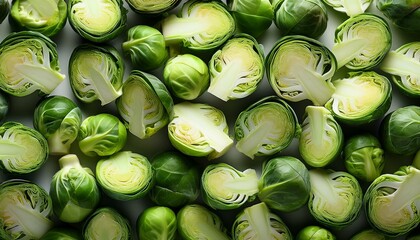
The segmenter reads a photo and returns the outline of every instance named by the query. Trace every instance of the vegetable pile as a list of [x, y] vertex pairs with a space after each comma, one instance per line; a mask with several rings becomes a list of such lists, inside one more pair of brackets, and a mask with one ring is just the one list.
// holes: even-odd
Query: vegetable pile
[[239, 240], [298, 239], [418, 239], [420, 225], [420, 5], [420, 1], [378, 0], [339, 1], [335, 0], [156, 0], [0, 0], [0, 239], [180, 239]]

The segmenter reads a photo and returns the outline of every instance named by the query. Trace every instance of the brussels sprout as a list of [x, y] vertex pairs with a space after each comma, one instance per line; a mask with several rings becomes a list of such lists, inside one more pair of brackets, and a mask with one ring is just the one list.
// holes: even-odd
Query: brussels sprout
[[207, 64], [200, 58], [194, 55], [190, 54], [181, 54], [171, 58], [165, 63], [163, 71], [163, 80], [165, 84], [171, 93], [175, 96], [181, 99], [186, 100], [193, 100], [197, 98], [203, 94], [208, 88], [210, 83], [210, 79], [209, 70]]
[[247, 239], [251, 240], [270, 239], [289, 240], [294, 239], [289, 229], [279, 216], [271, 212], [270, 211], [266, 204], [262, 202], [253, 205], [249, 207], [244, 208], [236, 217], [233, 224], [232, 229], [232, 233], [233, 239], [243, 240]]
[[234, 18], [237, 25], [239, 31], [245, 33], [249, 34], [256, 38], [260, 37], [271, 25], [274, 18], [273, 8], [271, 4], [270, 0], [227, 0], [228, 9]]
[[227, 123], [226, 118], [223, 112], [215, 107], [205, 103], [200, 103], [182, 102], [174, 105], [174, 116], [168, 125], [168, 136], [171, 143], [177, 150], [189, 156], [206, 157], [210, 160], [217, 158], [225, 154], [233, 144], [233, 142], [228, 133], [229, 129]]
[[159, 205], [170, 207], [180, 207], [193, 202], [198, 198], [200, 187], [200, 175], [198, 167], [186, 156], [176, 151], [165, 151], [153, 157], [151, 163], [155, 173], [155, 183], [149, 194], [152, 201]]
[[84, 239], [95, 240], [115, 239], [124, 240], [128, 240], [132, 239], [132, 231], [128, 219], [122, 215], [115, 209], [108, 207], [103, 207], [98, 209], [87, 218], [82, 228], [82, 232]]
[[341, 153], [344, 143], [344, 134], [341, 127], [334, 118], [330, 111], [328, 111], [324, 106], [310, 106], [310, 105], [305, 108], [305, 112], [301, 126], [302, 130], [301, 134], [299, 138], [298, 150], [303, 160], [309, 165], [313, 167], [323, 167], [334, 161]]
[[80, 108], [70, 99], [64, 96], [56, 95], [51, 95], [40, 100], [34, 110], [33, 122], [34, 128], [40, 132], [45, 137], [48, 142], [49, 152], [52, 155], [63, 155], [69, 153], [71, 145], [77, 138], [82, 119], [82, 113]]
[[410, 97], [416, 98], [420, 98], [420, 40], [415, 42], [411, 42], [404, 44], [397, 49], [388, 53], [380, 64], [379, 67], [381, 70], [391, 75], [391, 78], [396, 87], [403, 93]]
[[281, 0], [274, 8], [274, 23], [283, 35], [304, 35], [313, 38], [318, 38], [324, 33], [327, 27], [328, 15], [325, 5], [322, 0], [303, 0], [299, 1], [289, 0]]
[[201, 184], [203, 200], [210, 207], [217, 210], [226, 210], [239, 208], [246, 203], [256, 199], [258, 191], [258, 177], [255, 170], [250, 168], [243, 171], [239, 171], [232, 166], [225, 163], [209, 164], [204, 170], [201, 177]]
[[265, 67], [264, 66], [264, 51], [255, 38], [247, 34], [237, 34], [225, 42], [221, 48], [214, 53], [209, 61], [210, 83], [209, 87], [207, 91], [211, 94], [224, 101], [244, 98], [252, 94], [257, 88], [264, 76]]
[[96, 115], [90, 116], [83, 120], [81, 124], [79, 133], [78, 138], [79, 148], [85, 155], [90, 156], [109, 156], [119, 151], [124, 147], [127, 140], [127, 131], [124, 125], [117, 117], [107, 113], [101, 113]]
[[82, 238], [80, 234], [75, 229], [62, 227], [55, 227], [51, 229], [45, 234], [39, 239], [41, 240], [81, 240]]
[[173, 100], [168, 90], [163, 83], [156, 76], [137, 70], [132, 70], [123, 85], [123, 94], [116, 101], [117, 109], [124, 121], [125, 125], [130, 133], [141, 139], [149, 138], [168, 124], [172, 114]]
[[0, 0], [0, 24], [2, 23], [9, 14], [10, 12], [10, 4], [9, 0]]
[[350, 240], [385, 240], [389, 239], [388, 237], [377, 231], [373, 229], [366, 229], [352, 236]]
[[323, 0], [325, 4], [329, 5], [331, 7], [336, 11], [346, 13], [348, 17], [353, 17], [360, 14], [363, 14], [371, 4], [373, 0], [354, 0], [348, 1], [344, 0]]
[[54, 212], [61, 221], [69, 223], [77, 223], [82, 221], [90, 214], [94, 211], [98, 204], [101, 196], [96, 180], [90, 168], [81, 166], [79, 159], [75, 154], [67, 154], [59, 159], [60, 170], [55, 173], [51, 181], [49, 194], [50, 194], [52, 200]]
[[330, 100], [325, 105], [325, 106], [339, 122], [349, 125], [365, 125], [382, 118], [389, 109], [391, 105], [392, 97], [392, 86], [388, 78], [373, 71], [361, 71], [359, 72], [349, 72], [347, 77], [336, 79], [332, 82], [336, 89]]
[[0, 183], [0, 226], [0, 239], [40, 239], [47, 231], [53, 227], [54, 223], [52, 219], [53, 212], [52, 207], [53, 207], [51, 199], [47, 192], [37, 184], [27, 180], [19, 179], [10, 179]]
[[111, 45], [104, 44], [100, 45], [86, 43], [77, 46], [73, 51], [69, 60], [69, 77], [71, 89], [76, 97], [81, 101], [85, 103], [90, 103], [96, 100], [100, 101], [101, 105], [105, 105], [117, 99], [122, 93], [122, 88], [124, 73], [124, 63], [122, 58], [116, 48]]
[[311, 190], [308, 206], [310, 214], [320, 223], [326, 226], [332, 227], [336, 229], [341, 229], [349, 225], [356, 220], [361, 210], [363, 194], [361, 187], [356, 178], [347, 172], [330, 170], [319, 168], [309, 170], [309, 174]]
[[420, 180], [420, 170], [411, 166], [401, 166], [400, 169], [393, 173], [382, 174], [371, 183], [365, 193], [363, 201], [367, 219], [373, 228], [388, 236], [394, 237], [406, 234], [407, 233], [415, 228], [419, 225], [420, 214], [418, 209], [419, 195], [418, 184]]
[[272, 155], [281, 151], [289, 146], [294, 138], [299, 135], [301, 130], [298, 121], [297, 117], [292, 107], [285, 101], [276, 96], [267, 96], [250, 105], [238, 115], [234, 126], [236, 145], [236, 149], [252, 159], [256, 156], [267, 156]]
[[112, 155], [107, 158], [99, 160], [96, 165], [96, 178], [98, 183], [106, 194], [112, 198], [123, 201], [137, 199], [145, 195], [153, 187], [154, 181], [154, 172], [150, 163], [146, 157], [140, 154], [129, 151], [122, 151]]
[[0, 91], [0, 122], [3, 121], [6, 117], [9, 111], [9, 100], [8, 96], [4, 93]]
[[140, 239], [156, 239], [175, 240], [176, 238], [177, 223], [176, 216], [175, 212], [170, 208], [163, 206], [154, 206], [146, 209], [141, 213], [137, 219], [136, 226], [139, 238]]
[[372, 182], [376, 178], [380, 176], [384, 167], [385, 159], [384, 152], [378, 139], [373, 135], [369, 133], [359, 134], [353, 136], [346, 140], [345, 147], [344, 145], [343, 155], [345, 166], [348, 172], [357, 178], [366, 182]]
[[12, 0], [9, 18], [12, 25], [16, 27], [19, 30], [29, 30], [39, 32], [46, 36], [50, 37], [55, 35], [63, 29], [66, 23], [67, 19], [67, 4], [65, 0]]
[[291, 212], [296, 210], [303, 206], [307, 203], [311, 189], [311, 186], [309, 176], [309, 172], [305, 165], [297, 158], [290, 156], [280, 156], [266, 160], [263, 164], [261, 177], [258, 182], [258, 189], [259, 187], [258, 197], [262, 202], [266, 203], [269, 208], [285, 212]]
[[319, 226], [313, 225], [309, 225], [311, 226], [307, 226], [302, 229], [297, 233], [296, 240], [336, 240], [336, 237], [327, 229]]
[[127, 24], [127, 9], [125, 8], [122, 0], [68, 0], [68, 20], [73, 30], [81, 36], [81, 37], [93, 42], [105, 42], [114, 39], [124, 31]]
[[315, 105], [324, 105], [330, 98], [334, 91], [334, 87], [330, 81], [336, 71], [337, 67], [335, 58], [331, 51], [320, 42], [316, 40], [300, 35], [292, 35], [283, 37], [275, 43], [266, 58], [266, 71], [269, 82], [271, 86], [277, 95], [289, 101], [296, 102], [308, 99]]
[[20, 123], [12, 121], [4, 122], [0, 127], [0, 135], [1, 139], [0, 144], [0, 169], [1, 169], [9, 173], [20, 174], [25, 174], [33, 172], [37, 170], [47, 161], [49, 153], [48, 142], [38, 131]]
[[179, 11], [178, 15], [171, 14], [164, 18], [161, 23], [162, 33], [165, 39], [166, 45], [181, 44], [186, 48], [193, 50], [213, 50], [221, 45], [234, 34], [236, 28], [234, 19], [228, 11], [226, 4], [219, 0], [189, 0], [184, 3]]
[[0, 44], [0, 89], [14, 96], [26, 96], [38, 90], [41, 94], [49, 94], [65, 79], [65, 75], [60, 73], [60, 68], [58, 54], [55, 43], [45, 36], [40, 33], [31, 31], [12, 32], [4, 38]]
[[177, 228], [180, 235], [182, 239], [189, 240], [203, 239], [226, 240], [232, 239], [228, 236], [226, 227], [224, 225], [220, 217], [210, 210], [203, 206], [198, 204], [191, 204], [185, 206], [178, 211], [177, 216]]
[[353, 70], [365, 70], [374, 68], [379, 64], [390, 50], [392, 42], [392, 35], [388, 23], [382, 18], [376, 15], [368, 13], [363, 13], [347, 19], [338, 26], [335, 31], [335, 36], [334, 43], [332, 50], [337, 60], [338, 66], [339, 69], [343, 66]]
[[419, 23], [420, 19], [420, 13], [419, 4], [418, 0], [377, 0], [376, 5], [377, 9], [382, 13], [396, 26], [404, 31], [415, 33], [417, 33], [420, 31], [420, 27]]
[[145, 71], [152, 70], [156, 69], [162, 66], [167, 59], [168, 55], [166, 48], [165, 40], [161, 32], [155, 28], [145, 25], [138, 25], [131, 27], [128, 31], [126, 40], [122, 44], [122, 49], [123, 53], [129, 57], [133, 66], [138, 69]]
[[385, 150], [396, 154], [403, 155], [408, 155], [415, 154], [420, 148], [420, 106], [412, 105], [399, 108], [387, 114], [381, 123], [380, 128], [380, 133], [383, 146]]
[[170, 10], [176, 7], [181, 1], [182, 0], [156, 0], [152, 1], [148, 0], [125, 0], [130, 7], [133, 11], [139, 14], [146, 15], [159, 15], [169, 11]]

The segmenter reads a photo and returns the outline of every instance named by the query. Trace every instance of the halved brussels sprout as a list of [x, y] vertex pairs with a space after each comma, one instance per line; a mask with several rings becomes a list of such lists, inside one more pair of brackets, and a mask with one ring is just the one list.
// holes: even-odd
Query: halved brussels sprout
[[250, 168], [243, 171], [239, 171], [232, 166], [225, 163], [219, 163], [217, 164], [209, 164], [204, 170], [201, 177], [201, 183], [203, 200], [206, 204], [214, 209], [228, 210], [229, 209], [235, 209], [240, 207], [246, 203], [252, 201], [257, 197], [258, 190], [258, 177], [255, 170]]
[[384, 116], [391, 106], [392, 96], [392, 86], [388, 78], [373, 71], [362, 71], [358, 72], [349, 72], [347, 77], [336, 79], [332, 82], [336, 89], [330, 100], [324, 106], [329, 110], [338, 121], [350, 125], [364, 125], [377, 120]]
[[220, 217], [205, 207], [201, 205], [197, 204], [189, 204], [180, 209], [177, 214], [177, 226], [178, 232], [183, 239], [187, 240], [206, 239], [229, 240], [231, 239], [227, 233], [227, 230], [222, 221]]
[[274, 18], [273, 8], [271, 4], [270, 0], [227, 0], [228, 9], [234, 18], [239, 31], [245, 33], [249, 34], [256, 38], [260, 37], [271, 25]]
[[82, 232], [84, 239], [95, 240], [114, 239], [125, 240], [129, 240], [133, 238], [132, 230], [129, 222], [127, 218], [120, 213], [116, 209], [109, 207], [102, 207], [98, 209], [87, 218], [83, 225]]
[[49, 194], [52, 200], [54, 212], [61, 221], [69, 223], [77, 223], [82, 221], [95, 210], [101, 198], [101, 194], [92, 170], [87, 167], [83, 167], [80, 163], [79, 158], [74, 154], [67, 154], [59, 159], [60, 170], [55, 173], [52, 179], [50, 186]]
[[409, 155], [414, 154], [419, 151], [420, 147], [420, 106], [414, 105], [410, 105], [403, 107], [399, 108], [387, 114], [382, 120], [380, 126], [380, 134], [383, 146], [385, 150], [395, 154], [402, 155]]
[[139, 239], [157, 239], [174, 240], [176, 239], [177, 223], [176, 214], [171, 208], [162, 206], [154, 206], [145, 209], [138, 217], [136, 222], [136, 226]]
[[130, 7], [133, 11], [139, 14], [146, 15], [157, 15], [162, 14], [176, 7], [181, 1], [182, 0], [152, 0], [154, 1], [148, 0], [125, 0]]
[[174, 116], [168, 125], [168, 133], [169, 139], [172, 145], [181, 152], [189, 156], [206, 157], [210, 160], [217, 158], [225, 154], [233, 144], [233, 142], [228, 133], [229, 129], [227, 123], [224, 113], [220, 110], [208, 104], [204, 103], [181, 102], [174, 105]]
[[58, 95], [51, 95], [44, 98], [39, 101], [34, 111], [33, 122], [34, 128], [37, 130], [47, 139], [49, 148], [49, 153], [53, 155], [62, 155], [69, 154], [71, 145], [77, 138], [82, 120], [82, 113], [80, 108], [70, 99], [64, 96]]
[[174, 96], [184, 100], [193, 100], [197, 98], [203, 94], [208, 88], [210, 83], [210, 76], [208, 67], [206, 63], [200, 58], [194, 55], [190, 54], [181, 54], [176, 56], [169, 59], [165, 64], [163, 71], [163, 81], [170, 91]]
[[302, 130], [299, 139], [298, 151], [305, 162], [312, 167], [323, 167], [334, 161], [341, 153], [344, 143], [344, 134], [341, 127], [334, 118], [330, 111], [328, 111], [325, 107], [319, 106], [310, 106], [310, 105], [305, 108], [305, 114], [301, 126]]
[[69, 78], [71, 88], [75, 96], [81, 101], [85, 103], [90, 103], [97, 100], [101, 101], [101, 105], [105, 105], [117, 99], [122, 93], [122, 87], [125, 67], [122, 57], [116, 48], [111, 45], [104, 44], [102, 45], [96, 45], [89, 43], [85, 43], [77, 46], [73, 51], [69, 60]]
[[250, 105], [238, 115], [234, 127], [236, 145], [236, 149], [252, 159], [256, 156], [267, 156], [272, 155], [281, 151], [288, 147], [296, 136], [299, 136], [301, 129], [298, 122], [298, 119], [292, 107], [285, 101], [276, 96], [267, 96]]
[[25, 174], [33, 172], [37, 170], [47, 161], [49, 154], [48, 142], [47, 141], [40, 132], [20, 123], [12, 121], [4, 122], [0, 127], [0, 150], [1, 148], [0, 157], [0, 169], [1, 169], [9, 173], [20, 174]]
[[376, 5], [377, 9], [389, 19], [394, 25], [403, 30], [407, 32], [416, 33], [420, 32], [420, 24], [419, 26], [420, 15], [419, 2], [416, 0], [377, 0]]
[[409, 96], [409, 97], [420, 98], [420, 40], [415, 42], [411, 42], [404, 44], [397, 49], [388, 53], [380, 64], [379, 67], [381, 70], [391, 75], [391, 78], [396, 87], [403, 93]]
[[265, 203], [269, 208], [285, 212], [292, 212], [304, 206], [308, 201], [311, 188], [308, 170], [301, 160], [291, 156], [278, 156], [265, 161], [262, 167], [262, 173], [258, 183], [259, 190], [258, 195], [259, 200]]
[[347, 14], [347, 16], [352, 17], [364, 13], [374, 0], [353, 0], [349, 1], [345, 0], [323, 0], [324, 2], [335, 10], [339, 12], [342, 12]]
[[65, 0], [12, 0], [9, 18], [11, 25], [16, 27], [20, 30], [29, 30], [39, 32], [46, 36], [50, 37], [55, 35], [62, 30], [67, 21], [67, 4]]
[[372, 182], [366, 191], [364, 197], [364, 207], [368, 221], [375, 229], [388, 236], [394, 237], [404, 235], [417, 227], [420, 224], [419, 201], [420, 192], [418, 186], [420, 179], [420, 170], [412, 166], [402, 166], [400, 169], [393, 173], [382, 174]]
[[164, 18], [161, 23], [162, 33], [168, 45], [178, 44], [182, 44], [185, 48], [193, 50], [213, 50], [221, 45], [234, 34], [236, 28], [235, 21], [229, 12], [225, 3], [219, 0], [187, 0], [182, 6], [178, 14], [179, 15], [172, 14]]
[[1, 225], [0, 230], [0, 239], [39, 239], [50, 229], [55, 225], [52, 219], [53, 211], [53, 205], [50, 197], [48, 194], [42, 187], [35, 183], [24, 179], [10, 179], [0, 183], [0, 221]]
[[9, 14], [10, 12], [10, 1], [8, 0], [0, 0], [0, 24], [2, 23]]
[[337, 60], [338, 68], [345, 66], [349, 69], [356, 70], [364, 70], [371, 69], [377, 66], [387, 54], [391, 47], [392, 41], [392, 36], [390, 28], [387, 22], [382, 18], [376, 15], [369, 13], [363, 13], [349, 18], [340, 24], [336, 29], [334, 43], [332, 50]]
[[375, 179], [380, 176], [384, 167], [385, 159], [384, 155], [384, 151], [381, 147], [379, 140], [373, 135], [369, 133], [363, 134], [357, 134], [347, 139], [343, 151], [343, 155], [345, 166], [348, 172], [357, 178], [366, 182], [371, 182]]
[[122, 88], [123, 94], [116, 101], [117, 109], [124, 121], [124, 123], [129, 132], [141, 139], [148, 138], [167, 125], [172, 115], [173, 104], [173, 100], [168, 90], [162, 81], [155, 76], [138, 70], [132, 70], [128, 77], [125, 81]]
[[330, 98], [334, 91], [334, 87], [330, 81], [336, 71], [337, 67], [336, 60], [332, 52], [319, 41], [300, 35], [292, 35], [283, 37], [275, 43], [266, 58], [266, 71], [269, 82], [271, 86], [277, 95], [289, 101], [296, 102], [308, 99], [315, 105], [324, 105]]
[[61, 74], [57, 49], [56, 45], [52, 40], [40, 33], [31, 31], [12, 32], [4, 38], [0, 44], [0, 89], [14, 96], [26, 96], [34, 92], [38, 91], [42, 94], [49, 94], [65, 79], [65, 75]]
[[341, 229], [353, 223], [359, 215], [362, 206], [363, 194], [362, 189], [356, 178], [347, 172], [330, 170], [330, 169], [315, 168], [310, 170], [309, 171], [311, 190], [310, 198], [308, 204], [310, 214], [321, 224], [337, 229]]
[[146, 195], [149, 190], [154, 186], [154, 171], [150, 163], [146, 157], [140, 154], [129, 151], [120, 151], [104, 159], [99, 160], [96, 165], [96, 178], [99, 185], [108, 196], [117, 200], [126, 201], [136, 199]]
[[127, 9], [124, 7], [123, 0], [68, 0], [68, 20], [74, 31], [87, 40], [94, 42], [105, 42], [114, 39], [124, 31], [127, 24]]
[[38, 240], [81, 240], [82, 238], [80, 233], [75, 229], [68, 227], [58, 227], [56, 226], [51, 229]]
[[84, 119], [81, 124], [78, 137], [78, 142], [80, 150], [87, 156], [109, 156], [119, 151], [124, 147], [127, 140], [127, 131], [124, 125], [116, 116], [106, 113], [102, 113], [90, 116]]
[[254, 239], [252, 240], [267, 239], [292, 240], [293, 236], [288, 227], [279, 216], [274, 213], [272, 213], [265, 203], [261, 202], [253, 205], [249, 207], [244, 208], [236, 217], [233, 223], [232, 229], [232, 233], [233, 239]]
[[186, 156], [177, 151], [165, 151], [153, 157], [151, 163], [155, 173], [155, 183], [149, 194], [152, 201], [159, 205], [170, 207], [181, 207], [187, 204], [193, 203], [199, 196], [200, 190], [200, 174], [198, 166], [190, 159]]
[[292, 0], [280, 0], [274, 8], [274, 23], [283, 35], [304, 35], [313, 38], [318, 38], [324, 33], [327, 27], [328, 17], [328, 13], [324, 3], [322, 0], [302, 0], [298, 1]]
[[389, 240], [389, 237], [373, 229], [366, 229], [352, 236], [350, 240]]
[[255, 92], [259, 84], [263, 80], [265, 68], [264, 65], [264, 51], [255, 38], [247, 34], [236, 34], [225, 42], [212, 56], [209, 62], [210, 82], [209, 88], [206, 90], [211, 94], [224, 101], [244, 98]]

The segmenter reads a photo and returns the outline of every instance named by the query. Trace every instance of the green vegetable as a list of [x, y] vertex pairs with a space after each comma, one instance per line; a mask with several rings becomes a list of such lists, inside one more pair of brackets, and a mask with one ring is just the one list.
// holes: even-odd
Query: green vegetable
[[124, 240], [128, 240], [132, 239], [132, 230], [130, 225], [128, 219], [119, 213], [116, 209], [109, 207], [101, 207], [89, 216], [84, 223], [82, 230], [83, 238], [85, 239], [94, 240], [115, 239]]
[[5, 119], [9, 112], [9, 105], [10, 103], [9, 96], [8, 96], [4, 93], [0, 91], [0, 122], [4, 120]]
[[106, 113], [100, 113], [98, 114], [89, 116], [82, 121], [78, 137], [78, 142], [80, 150], [87, 156], [109, 156], [119, 151], [124, 147], [127, 140], [127, 131], [124, 125], [116, 116]]
[[11, 25], [16, 27], [19, 30], [29, 30], [39, 32], [49, 37], [53, 36], [59, 33], [64, 27], [66, 23], [67, 19], [67, 4], [65, 0], [12, 0], [9, 18]]
[[0, 24], [3, 23], [3, 22], [9, 14], [10, 12], [10, 1], [8, 0], [0, 0]]
[[125, 0], [132, 10], [137, 13], [143, 15], [160, 15], [165, 13], [171, 10], [177, 6], [181, 1], [182, 0], [156, 0], [152, 1], [148, 0]]
[[58, 95], [51, 95], [42, 99], [38, 102], [34, 111], [33, 120], [34, 128], [40, 132], [48, 141], [49, 151], [50, 155], [63, 155], [69, 153], [71, 145], [77, 138], [82, 120], [82, 113], [80, 108], [70, 99], [64, 96]]
[[47, 160], [49, 155], [49, 150], [47, 141], [40, 132], [18, 122], [11, 121], [7, 121], [0, 126], [0, 147], [1, 151], [0, 156], [0, 169], [1, 169], [8, 173], [19, 174], [26, 174], [34, 172], [42, 167]]
[[301, 129], [299, 125], [297, 117], [292, 107], [285, 101], [276, 96], [267, 96], [250, 105], [238, 115], [234, 126], [236, 145], [236, 149], [252, 159], [256, 156], [269, 156], [279, 152], [288, 147], [296, 136], [299, 136]]
[[139, 239], [157, 239], [174, 240], [176, 239], [177, 221], [175, 212], [171, 208], [162, 206], [154, 206], [145, 209], [137, 218], [136, 226]]
[[209, 62], [210, 84], [207, 92], [224, 101], [244, 98], [255, 92], [259, 84], [262, 80], [264, 76], [264, 51], [255, 38], [247, 34], [237, 34], [225, 42], [212, 56]]
[[187, 204], [193, 203], [199, 196], [200, 190], [200, 174], [198, 166], [188, 157], [177, 151], [170, 150], [160, 153], [153, 157], [151, 163], [155, 173], [155, 183], [151, 190], [149, 195], [152, 201], [159, 205], [170, 207], [181, 207]]
[[348, 17], [353, 17], [357, 15], [362, 14], [366, 11], [373, 1], [374, 0], [354, 0], [350, 1], [336, 0], [323, 0], [325, 3], [331, 7], [336, 11], [346, 13]]
[[93, 42], [104, 42], [109, 41], [115, 38], [123, 32], [127, 24], [127, 9], [125, 8], [122, 0], [68, 0], [68, 20], [73, 30], [83, 38]]
[[130, 133], [141, 139], [145, 139], [150, 137], [168, 124], [172, 115], [173, 107], [173, 100], [168, 90], [162, 81], [155, 76], [138, 70], [132, 70], [128, 77], [125, 81], [122, 88], [123, 94], [116, 101], [117, 109], [123, 120], [126, 127]]
[[10, 179], [0, 183], [0, 204], [1, 208], [0, 213], [0, 239], [40, 239], [47, 231], [53, 227], [54, 223], [52, 220], [53, 211], [52, 210], [53, 206], [50, 196], [42, 187], [35, 183], [28, 180], [20, 179]]
[[78, 240], [82, 239], [82, 238], [78, 231], [72, 228], [62, 227], [54, 227], [51, 229], [39, 239], [42, 240]]
[[266, 204], [271, 209], [272, 209], [284, 212], [292, 212], [304, 206], [308, 201], [311, 190], [311, 185], [309, 177], [309, 172], [308, 170], [301, 160], [291, 156], [278, 156], [265, 161], [263, 164], [262, 172], [258, 184], [259, 191], [258, 194], [258, 199]]
[[81, 165], [78, 157], [74, 154], [67, 154], [59, 159], [60, 170], [55, 173], [51, 181], [49, 193], [51, 197], [55, 214], [61, 221], [69, 223], [77, 223], [82, 221], [95, 210], [101, 198], [101, 194], [95, 178], [90, 168]]
[[233, 144], [233, 141], [228, 134], [229, 129], [223, 112], [217, 108], [207, 104], [203, 103], [182, 102], [174, 105], [174, 116], [168, 125], [168, 136], [172, 145], [181, 152], [189, 156], [206, 157], [210, 160], [220, 157], [228, 151]]
[[129, 151], [120, 151], [106, 158], [99, 160], [96, 165], [96, 178], [100, 187], [101, 187], [106, 194], [112, 198], [123, 201], [138, 199], [146, 194], [154, 186], [154, 172], [150, 163], [146, 157], [140, 154]]
[[125, 67], [123, 59], [117, 49], [111, 45], [106, 44], [96, 45], [89, 43], [85, 43], [77, 46], [73, 51], [69, 60], [69, 79], [71, 88], [75, 96], [81, 101], [85, 103], [90, 103], [97, 100], [101, 101], [101, 105], [105, 105], [110, 103], [122, 95], [122, 87]]
[[373, 229], [367, 229], [353, 235], [350, 240], [385, 240], [389, 239], [387, 236]]
[[233, 239], [243, 240], [248, 239], [269, 239], [290, 240], [294, 238], [288, 227], [279, 216], [274, 213], [272, 213], [265, 203], [261, 202], [245, 208], [237, 215], [234, 221], [232, 228], [232, 233]]
[[356, 178], [347, 172], [341, 171], [336, 171], [329, 169], [316, 168], [309, 171], [311, 190], [308, 206], [310, 214], [320, 223], [325, 226], [331, 227], [337, 229], [341, 229], [349, 225], [356, 220], [359, 215], [362, 205], [363, 192], [361, 187]]
[[266, 72], [269, 83], [277, 95], [289, 101], [296, 102], [308, 99], [315, 105], [324, 105], [330, 98], [334, 92], [334, 87], [330, 81], [336, 71], [337, 65], [335, 58], [332, 52], [319, 41], [300, 35], [291, 35], [280, 38], [273, 46], [269, 52], [266, 59]]
[[235, 21], [231, 14], [228, 12], [226, 4], [220, 0], [187, 0], [182, 6], [177, 15], [171, 14], [164, 18], [161, 23], [162, 31], [165, 41], [167, 45], [180, 44], [184, 47], [191, 50], [197, 50], [201, 51], [212, 50], [220, 46], [233, 35], [236, 29]]
[[243, 171], [238, 170], [226, 163], [209, 164], [204, 170], [201, 177], [201, 182], [203, 201], [212, 208], [218, 210], [222, 210], [235, 209], [240, 207], [246, 203], [256, 199], [258, 191], [258, 177], [256, 171], [250, 168]]
[[197, 98], [203, 94], [208, 88], [210, 83], [210, 76], [208, 67], [206, 63], [200, 58], [194, 55], [190, 54], [181, 54], [171, 58], [165, 63], [163, 71], [163, 81], [169, 90], [174, 96], [184, 100], [193, 100]]
[[420, 19], [420, 15], [419, 2], [416, 0], [377, 0], [376, 5], [377, 9], [389, 19], [396, 26], [404, 31], [411, 33], [417, 33], [420, 29], [420, 25], [418, 24]]
[[311, 225], [303, 228], [297, 233], [296, 240], [335, 240], [336, 238], [334, 234], [333, 234], [327, 229], [323, 227], [315, 225]]
[[52, 40], [40, 33], [31, 31], [12, 32], [4, 38], [0, 44], [0, 89], [14, 96], [26, 96], [34, 92], [38, 91], [43, 94], [49, 94], [65, 79], [65, 75], [61, 74], [57, 49], [55, 44]]

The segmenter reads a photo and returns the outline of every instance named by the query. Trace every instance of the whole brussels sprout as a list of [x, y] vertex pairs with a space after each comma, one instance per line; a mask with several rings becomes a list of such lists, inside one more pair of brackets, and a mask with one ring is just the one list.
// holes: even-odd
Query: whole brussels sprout
[[154, 206], [146, 209], [138, 216], [136, 224], [137, 232], [140, 239], [157, 239], [174, 240], [176, 239], [177, 221], [175, 212], [171, 208], [163, 206]]
[[64, 227], [54, 227], [51, 229], [38, 240], [80, 240], [83, 238], [82, 237], [76, 229]]
[[320, 226], [314, 225], [309, 225], [311, 226], [307, 226], [302, 229], [297, 233], [296, 240], [335, 240], [336, 238], [334, 234], [333, 234], [327, 229]]

